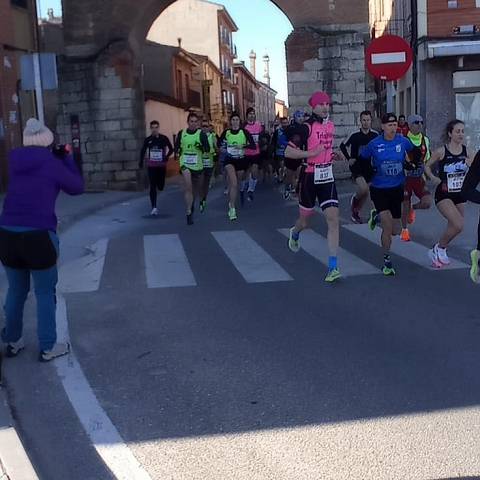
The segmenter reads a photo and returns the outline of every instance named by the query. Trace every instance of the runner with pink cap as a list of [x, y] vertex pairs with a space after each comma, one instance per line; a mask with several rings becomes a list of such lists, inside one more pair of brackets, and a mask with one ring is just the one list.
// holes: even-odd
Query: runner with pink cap
[[328, 227], [328, 233], [327, 237], [329, 249], [328, 271], [325, 282], [334, 282], [341, 277], [338, 267], [337, 256], [339, 245], [339, 221], [338, 198], [333, 171], [333, 162], [335, 155], [333, 151], [335, 128], [333, 123], [329, 118], [331, 99], [327, 93], [319, 91], [313, 94], [309, 102], [313, 112], [312, 117], [306, 122], [308, 138], [302, 140], [307, 146], [307, 150], [301, 150], [300, 145], [290, 142], [285, 152], [286, 158], [299, 159], [305, 159], [299, 182], [299, 199], [300, 215], [294, 227], [290, 229], [288, 244], [291, 251], [296, 252], [300, 251], [300, 232], [309, 227], [309, 221], [314, 212], [315, 205], [317, 201], [324, 214]]

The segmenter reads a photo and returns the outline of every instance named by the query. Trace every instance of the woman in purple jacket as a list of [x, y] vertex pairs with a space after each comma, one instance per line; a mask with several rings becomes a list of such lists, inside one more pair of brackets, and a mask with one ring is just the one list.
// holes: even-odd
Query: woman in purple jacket
[[51, 131], [35, 118], [27, 121], [23, 139], [24, 147], [12, 150], [9, 156], [9, 184], [0, 221], [0, 259], [6, 271], [9, 285], [5, 306], [6, 325], [2, 331], [2, 340], [7, 344], [6, 357], [15, 357], [24, 347], [23, 336], [23, 309], [30, 287], [30, 277], [33, 278], [35, 294], [37, 302], [38, 336], [40, 352], [39, 361], [48, 361], [69, 353], [69, 344], [57, 342], [56, 327], [56, 301], [55, 294], [57, 279], [58, 238], [56, 234], [57, 220], [55, 213], [55, 203], [60, 190], [75, 196], [84, 192], [84, 181], [72, 157], [64, 152], [53, 153], [51, 148], [54, 142], [54, 137]]

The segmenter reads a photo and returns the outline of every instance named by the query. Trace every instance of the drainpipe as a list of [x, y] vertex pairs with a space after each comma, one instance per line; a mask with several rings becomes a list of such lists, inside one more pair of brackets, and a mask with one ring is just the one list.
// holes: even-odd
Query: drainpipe
[[419, 103], [418, 94], [418, 61], [418, 4], [417, 0], [411, 0], [411, 15], [412, 21], [411, 30], [412, 28], [411, 45], [413, 52], [414, 60], [412, 70], [412, 77], [414, 86], [415, 104], [415, 113], [418, 113], [418, 107]]

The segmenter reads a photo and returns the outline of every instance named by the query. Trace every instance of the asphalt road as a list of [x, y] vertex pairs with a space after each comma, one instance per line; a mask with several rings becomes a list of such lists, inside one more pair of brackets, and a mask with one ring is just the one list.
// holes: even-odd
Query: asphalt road
[[[323, 283], [326, 267], [311, 254], [324, 251], [326, 227], [322, 219], [316, 221], [308, 243], [314, 251], [291, 254], [279, 229], [290, 227], [297, 213], [294, 202], [285, 202], [275, 189], [260, 185], [255, 202], [240, 210], [238, 223], [228, 223], [222, 188], [215, 189], [206, 214], [197, 214], [195, 226], [186, 226], [181, 193], [173, 186], [161, 198], [161, 216], [157, 219], [143, 218], [149, 209], [147, 199], [118, 205], [80, 221], [62, 235], [62, 262], [67, 283], [74, 286], [65, 294], [70, 335], [76, 357], [101, 411], [107, 415], [119, 436], [101, 437], [102, 422], [92, 423], [84, 383], [69, 378], [69, 370], [36, 363], [33, 301], [26, 310], [28, 348], [19, 358], [5, 363], [8, 390], [26, 447], [43, 480], [100, 480], [114, 478], [126, 450], [138, 463], [138, 471], [129, 478], [191, 480], [415, 479], [480, 478], [480, 319], [475, 301], [480, 288], [470, 282], [466, 267], [432, 272], [422, 252], [432, 244], [443, 223], [436, 211], [420, 212], [412, 230], [414, 242], [393, 256], [398, 276], [384, 279], [379, 270], [382, 258], [378, 244], [360, 227], [342, 228], [340, 268], [350, 274], [334, 286]], [[92, 251], [85, 248], [108, 238], [93, 291], [74, 292], [83, 268], [67, 268], [70, 263]], [[468, 206], [466, 231], [451, 250], [451, 256], [465, 263], [476, 236], [477, 206]], [[342, 186], [341, 217], [348, 220], [348, 183]], [[109, 438], [124, 442], [124, 449], [108, 457]], [[82, 404], [87, 411], [77, 416]]]

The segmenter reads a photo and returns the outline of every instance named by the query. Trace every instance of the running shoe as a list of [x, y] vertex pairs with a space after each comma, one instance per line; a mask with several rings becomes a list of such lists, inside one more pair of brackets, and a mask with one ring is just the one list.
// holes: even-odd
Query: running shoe
[[374, 231], [377, 225], [378, 219], [378, 214], [376, 210], [374, 209], [372, 209], [370, 213], [370, 216], [368, 222], [369, 228], [373, 231]]
[[408, 224], [412, 224], [415, 222], [416, 218], [416, 213], [414, 209], [412, 208], [410, 208], [409, 213], [407, 217], [407, 220]]
[[396, 274], [396, 272], [392, 265], [389, 266], [385, 264], [383, 267], [382, 271], [385, 277], [386, 276], [395, 276]]
[[405, 242], [409, 242], [411, 240], [409, 230], [407, 229], [402, 229], [401, 236], [400, 235], [401, 240]]
[[350, 200], [351, 214], [352, 220], [356, 223], [361, 223], [354, 220], [357, 218], [359, 218], [359, 214], [358, 201], [355, 194], [353, 194]]
[[39, 361], [44, 362], [48, 362], [56, 358], [66, 355], [70, 352], [70, 343], [57, 343], [49, 350], [41, 351], [39, 357]]
[[253, 202], [254, 198], [254, 192], [252, 191], [248, 191], [247, 196], [247, 198], [249, 202]]
[[300, 245], [299, 234], [294, 235], [294, 227], [292, 227], [289, 232], [289, 235], [288, 246], [291, 251], [295, 253], [298, 253], [300, 249]]
[[187, 217], [187, 225], [192, 225], [194, 224], [193, 217], [193, 213], [189, 213], [191, 214], [187, 214], [186, 219]]
[[446, 248], [440, 248], [437, 243], [436, 247], [437, 255], [438, 259], [442, 265], [448, 265], [451, 263], [449, 257], [448, 257]]
[[245, 193], [244, 191], [240, 191], [240, 203], [243, 208], [245, 201]]
[[338, 269], [334, 268], [329, 270], [326, 277], [325, 278], [325, 282], [330, 283], [332, 283], [341, 278], [341, 275]]
[[431, 262], [432, 267], [435, 268], [441, 268], [442, 264], [438, 258], [437, 246], [436, 244], [433, 248], [428, 251], [428, 256]]
[[470, 258], [471, 256], [471, 262], [470, 277], [474, 283], [478, 283], [479, 279], [479, 262], [480, 254], [479, 250], [476, 250], [476, 249], [471, 251]]
[[204, 213], [206, 209], [207, 205], [207, 204], [206, 200], [202, 200], [201, 202], [200, 200], [199, 208], [201, 213]]
[[283, 197], [286, 201], [287, 200], [290, 198], [291, 194], [291, 189], [288, 187], [287, 186], [284, 190]]
[[226, 197], [227, 196], [229, 192], [229, 188], [227, 187], [225, 187], [223, 193]]
[[158, 216], [159, 214], [159, 212], [157, 208], [153, 208], [150, 215], [153, 216]]
[[234, 221], [237, 220], [237, 216], [236, 209], [232, 207], [233, 208], [229, 208], [228, 213], [228, 217], [230, 221]]
[[25, 347], [24, 341], [22, 337], [16, 342], [11, 342], [7, 344], [6, 351], [6, 357], [11, 358], [16, 357]]
[[361, 219], [360, 215], [358, 211], [352, 211], [351, 218], [352, 221], [357, 224], [362, 224], [363, 222], [362, 217]]

